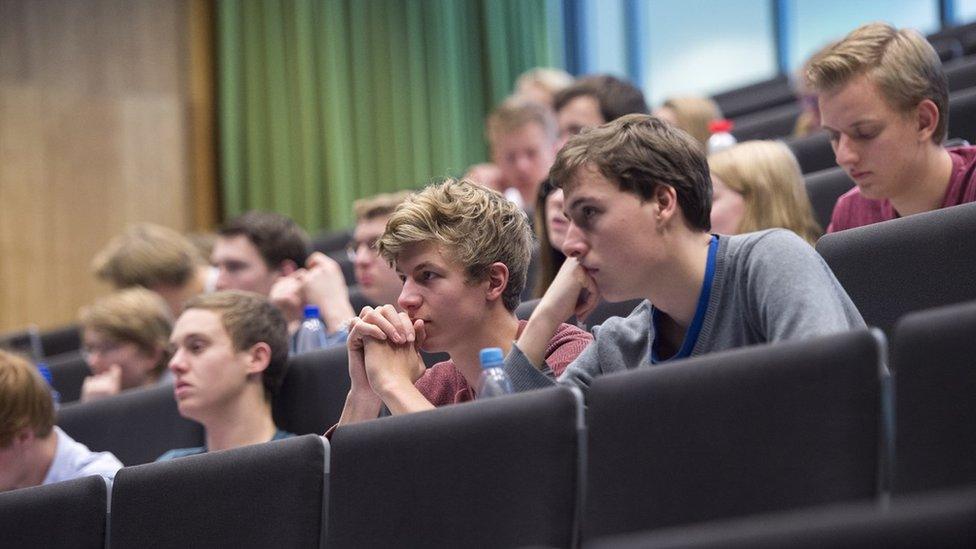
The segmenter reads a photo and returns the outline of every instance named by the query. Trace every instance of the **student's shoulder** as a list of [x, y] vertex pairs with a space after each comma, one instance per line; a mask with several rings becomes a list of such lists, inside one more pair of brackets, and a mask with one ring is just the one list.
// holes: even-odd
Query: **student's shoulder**
[[600, 325], [593, 327], [593, 333], [595, 340], [601, 344], [630, 340], [631, 341], [640, 341], [646, 338], [651, 322], [652, 304], [647, 300], [643, 300], [627, 317], [610, 317]]
[[790, 230], [779, 228], [775, 228], [725, 237], [730, 254], [750, 256], [757, 254], [775, 254], [783, 251], [798, 250], [805, 252], [811, 251], [812, 247], [798, 235]]
[[185, 448], [169, 450], [158, 458], [156, 461], [159, 462], [167, 461], [192, 455], [204, 454], [206, 451], [205, 447], [193, 447], [191, 448]]

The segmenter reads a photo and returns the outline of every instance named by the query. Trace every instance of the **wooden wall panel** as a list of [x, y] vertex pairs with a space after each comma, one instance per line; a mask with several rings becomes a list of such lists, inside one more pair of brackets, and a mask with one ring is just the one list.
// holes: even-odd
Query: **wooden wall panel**
[[31, 323], [49, 327], [74, 321], [78, 308], [108, 290], [90, 275], [90, 259], [110, 238], [132, 223], [151, 221], [182, 230], [201, 229], [194, 217], [191, 151], [190, 85], [187, 56], [192, 0], [0, 0], [0, 255], [0, 331], [22, 328]]

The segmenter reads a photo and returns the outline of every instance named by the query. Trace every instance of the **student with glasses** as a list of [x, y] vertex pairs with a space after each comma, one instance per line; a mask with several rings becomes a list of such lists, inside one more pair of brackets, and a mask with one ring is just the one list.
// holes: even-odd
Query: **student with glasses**
[[170, 357], [167, 347], [173, 321], [165, 301], [155, 293], [142, 288], [130, 288], [107, 296], [82, 309], [79, 317], [82, 328], [82, 354], [92, 373], [82, 382], [81, 401], [89, 401], [115, 395], [124, 390], [168, 381], [166, 366]]
[[[355, 315], [356, 311], [350, 301], [350, 289], [346, 285], [341, 269], [335, 261], [324, 254], [315, 251], [308, 259], [306, 269], [301, 269], [281, 279], [271, 289], [270, 300], [280, 309], [290, 321], [300, 319], [305, 305], [317, 305], [328, 329], [327, 340], [328, 345], [345, 343], [348, 332], [348, 323]], [[376, 241], [383, 232], [387, 221], [393, 212], [411, 193], [403, 192], [382, 194], [359, 200], [353, 204], [357, 221], [352, 240], [345, 250], [354, 267], [354, 272], [358, 289], [367, 302], [374, 306], [395, 303], [403, 285], [393, 268], [380, 257], [376, 249]]]

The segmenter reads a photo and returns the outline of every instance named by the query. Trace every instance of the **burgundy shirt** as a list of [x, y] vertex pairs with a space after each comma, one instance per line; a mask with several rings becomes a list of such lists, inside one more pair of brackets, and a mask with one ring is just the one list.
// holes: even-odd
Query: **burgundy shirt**
[[[888, 199], [872, 200], [861, 196], [859, 188], [855, 187], [840, 197], [834, 207], [831, 222], [826, 230], [830, 233], [898, 218], [900, 216]], [[948, 148], [952, 163], [952, 173], [942, 205], [943, 208], [976, 201], [976, 146]]]
[[[415, 388], [436, 407], [474, 400], [476, 395], [452, 361], [448, 360], [429, 367], [415, 383]], [[545, 353], [545, 362], [554, 373], [558, 377], [575, 358], [594, 340], [590, 333], [568, 324], [561, 324], [548, 344]], [[338, 426], [333, 424], [323, 435], [330, 439]], [[516, 338], [520, 336], [528, 321], [520, 320]]]
[[[470, 401], [475, 399], [474, 389], [468, 385], [464, 377], [451, 360], [435, 364], [429, 368], [415, 384], [416, 388], [436, 407]], [[545, 353], [545, 362], [558, 377], [575, 358], [592, 342], [593, 338], [591, 334], [576, 327], [566, 324], [561, 324], [548, 344]], [[517, 339], [528, 321], [521, 320], [516, 337]]]

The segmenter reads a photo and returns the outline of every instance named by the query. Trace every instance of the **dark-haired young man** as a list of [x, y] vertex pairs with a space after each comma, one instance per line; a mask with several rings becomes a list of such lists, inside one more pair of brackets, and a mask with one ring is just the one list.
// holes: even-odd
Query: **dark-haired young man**
[[559, 131], [559, 148], [569, 139], [585, 128], [598, 126], [628, 114], [647, 114], [649, 110], [642, 91], [627, 81], [608, 75], [595, 75], [580, 79], [574, 84], [558, 92], [553, 100]]
[[217, 290], [240, 290], [253, 292], [267, 296], [276, 279], [287, 275], [304, 266], [309, 253], [310, 244], [307, 233], [288, 217], [276, 213], [260, 211], [250, 211], [233, 219], [219, 229], [211, 260], [218, 269]]
[[168, 366], [174, 377], [174, 392], [180, 414], [203, 425], [206, 432], [206, 446], [172, 450], [160, 457], [161, 461], [210, 451], [227, 449], [285, 438], [292, 435], [277, 428], [272, 417], [272, 400], [279, 387], [287, 369], [288, 345], [286, 324], [281, 312], [260, 295], [238, 291], [223, 291], [190, 300], [175, 325], [170, 340], [175, 351]]
[[565, 192], [565, 207], [570, 223], [562, 249], [568, 258], [536, 309], [506, 360], [506, 368], [518, 390], [552, 385], [553, 375], [540, 358], [558, 325], [573, 314], [583, 319], [602, 296], [611, 301], [645, 298], [628, 318], [612, 318], [595, 331], [595, 340], [562, 374], [558, 381], [586, 388], [597, 375], [753, 344], [811, 337], [865, 327], [860, 314], [820, 256], [794, 232], [776, 229], [734, 236], [710, 235], [711, 184], [706, 159], [697, 142], [687, 134], [649, 115], [630, 115], [572, 137], [558, 155], [550, 176]]

